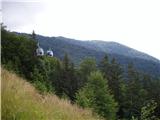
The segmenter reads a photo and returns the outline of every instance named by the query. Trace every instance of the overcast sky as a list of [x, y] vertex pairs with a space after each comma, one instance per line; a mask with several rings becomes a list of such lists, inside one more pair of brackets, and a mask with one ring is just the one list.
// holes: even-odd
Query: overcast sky
[[31, 33], [33, 28], [37, 34], [48, 36], [61, 36], [83, 40], [96, 40], [115, 41], [149, 54], [159, 59], [160, 59], [160, 22], [160, 0], [46, 0], [42, 1], [38, 0], [3, 0], [2, 5], [2, 19], [5, 25], [7, 25], [8, 29], [12, 31]]

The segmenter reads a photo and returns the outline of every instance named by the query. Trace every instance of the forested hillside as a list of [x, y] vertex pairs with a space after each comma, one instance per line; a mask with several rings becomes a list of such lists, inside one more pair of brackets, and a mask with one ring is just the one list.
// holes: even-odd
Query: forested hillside
[[[41, 46], [46, 50], [50, 48], [54, 51], [54, 56], [62, 60], [65, 53], [67, 53], [76, 66], [79, 65], [82, 60], [86, 57], [94, 57], [98, 64], [106, 54], [108, 55], [110, 60], [114, 57], [117, 61], [119, 63], [123, 66], [121, 67], [127, 68], [127, 65], [131, 63], [133, 63], [136, 69], [140, 72], [146, 73], [151, 75], [152, 76], [160, 76], [160, 60], [157, 59], [144, 53], [138, 51], [123, 45], [115, 42], [108, 42], [95, 40], [91, 41], [83, 41], [72, 39], [67, 38], [63, 37], [49, 37], [38, 35], [37, 36], [37, 40], [39, 40]], [[32, 35], [26, 34], [22, 34], [29, 37]], [[21, 33], [16, 33], [19, 34]]]
[[[55, 57], [50, 57], [46, 55], [42, 56], [37, 56], [36, 53], [37, 46], [36, 40], [39, 39], [37, 35], [35, 38], [32, 34], [28, 37], [9, 32], [2, 25], [2, 51], [2, 66], [6, 69], [13, 71], [20, 76], [26, 79], [32, 84], [33, 84], [40, 94], [52, 93], [56, 94], [59, 98], [63, 98], [70, 100], [72, 104], [76, 104], [84, 108], [91, 109], [93, 113], [97, 114], [107, 120], [126, 119], [138, 119], [145, 120], [158, 119], [160, 112], [160, 93], [159, 95], [160, 87], [160, 80], [159, 76], [154, 77], [154, 78], [147, 74], [138, 71], [134, 65], [135, 64], [126, 64], [126, 69], [117, 61], [116, 57], [108, 55], [105, 53], [100, 53], [95, 50], [94, 52], [84, 47], [80, 48], [70, 44], [64, 43], [60, 40], [54, 41], [54, 49]], [[74, 55], [81, 54], [80, 59], [75, 57], [75, 59], [79, 60], [79, 64], [75, 65], [72, 58], [73, 53]], [[41, 40], [40, 45], [45, 45], [47, 50], [48, 45], [52, 45], [52, 40], [47, 41], [43, 40], [44, 44], [43, 44]], [[157, 63], [153, 62], [154, 65], [149, 64], [148, 68], [152, 72], [155, 70], [151, 68]], [[95, 56], [93, 55], [100, 55], [103, 54], [102, 56]], [[96, 61], [97, 57], [99, 58], [98, 62]], [[78, 52], [83, 49], [83, 52]], [[63, 44], [59, 44], [60, 41]], [[62, 52], [64, 54], [58, 54]], [[138, 60], [135, 57], [134, 60]], [[123, 75], [125, 70], [125, 76]], [[93, 56], [90, 56], [91, 53]], [[126, 61], [129, 59], [125, 59]]]

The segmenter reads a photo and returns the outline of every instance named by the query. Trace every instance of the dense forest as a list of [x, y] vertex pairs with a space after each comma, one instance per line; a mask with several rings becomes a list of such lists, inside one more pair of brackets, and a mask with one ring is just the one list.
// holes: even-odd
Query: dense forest
[[9, 70], [13, 71], [20, 76], [25, 78], [31, 83], [39, 90], [40, 94], [44, 94], [48, 92], [53, 93], [62, 98], [70, 100], [72, 104], [77, 104], [83, 108], [89, 108], [95, 113], [103, 117], [108, 120], [122, 119], [143, 120], [158, 120], [160, 117], [160, 80], [159, 75], [156, 79], [147, 74], [143, 74], [137, 71], [132, 63], [128, 64], [127, 71], [124, 75], [124, 67], [120, 65], [115, 58], [110, 60], [107, 54], [102, 60], [98, 64], [95, 59], [88, 57], [81, 61], [80, 65], [75, 67], [74, 63], [71, 60], [67, 52], [61, 60], [55, 57], [50, 57], [45, 55], [41, 57], [36, 56], [36, 50], [37, 46], [36, 39], [36, 35], [33, 33], [31, 37], [27, 37], [22, 35], [17, 35], [14, 33], [7, 31], [2, 24], [1, 34], [2, 38], [1, 43], [1, 62], [3, 67]]
[[[96, 40], [88, 40], [84, 41], [80, 40], [67, 38], [63, 37], [50, 37], [39, 35], [37, 33], [36, 38], [39, 42], [40, 46], [46, 51], [50, 48], [52, 49], [54, 53], [54, 57], [56, 57], [62, 60], [66, 52], [68, 54], [70, 59], [74, 64], [75, 66], [79, 66], [79, 65], [83, 59], [85, 59], [87, 57], [91, 57], [95, 59], [97, 64], [99, 64], [106, 54], [110, 60], [114, 58], [115, 58], [118, 63], [123, 67], [124, 71], [126, 71], [127, 67], [128, 64], [132, 63], [134, 64], [134, 68], [140, 72], [142, 72], [154, 77], [155, 76], [160, 76], [160, 60], [157, 59], [149, 55], [136, 50], [119, 43], [115, 42], [111, 42]], [[31, 37], [31, 34], [21, 33], [14, 32], [18, 35], [23, 35], [27, 37]]]

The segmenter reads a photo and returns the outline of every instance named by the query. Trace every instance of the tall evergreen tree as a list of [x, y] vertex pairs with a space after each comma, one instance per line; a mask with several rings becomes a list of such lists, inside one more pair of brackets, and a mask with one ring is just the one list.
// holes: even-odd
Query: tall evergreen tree
[[134, 116], [137, 115], [135, 116], [140, 116], [140, 110], [143, 104], [145, 98], [145, 94], [146, 94], [143, 88], [142, 87], [141, 82], [141, 78], [139, 72], [137, 72], [133, 65], [134, 64], [130, 64], [128, 65], [127, 76], [127, 89], [125, 95], [126, 93], [125, 98], [126, 96], [125, 102], [126, 100], [126, 105], [128, 117]]
[[32, 35], [33, 36], [31, 36], [33, 40], [36, 40], [36, 35], [34, 30], [33, 29]]
[[113, 94], [115, 99], [119, 104], [119, 109], [117, 115], [120, 117], [124, 116], [123, 115], [123, 100], [124, 94], [123, 94], [126, 88], [125, 83], [124, 85], [123, 72], [122, 67], [118, 63], [114, 57], [111, 61], [110, 61], [107, 55], [103, 58], [103, 59], [100, 64], [100, 69], [104, 75], [104, 77], [108, 80], [108, 84], [112, 94]]
[[100, 64], [100, 68], [105, 77], [108, 81], [109, 89], [110, 87], [111, 91], [115, 98], [117, 102], [120, 102], [121, 92], [121, 86], [123, 82], [123, 72], [122, 68], [117, 62], [114, 57], [111, 61], [111, 63], [109, 60], [107, 54], [103, 59]]
[[81, 85], [79, 85], [80, 87], [84, 86], [87, 81], [88, 77], [90, 74], [92, 72], [97, 70], [96, 66], [96, 62], [95, 59], [91, 58], [85, 58], [80, 64], [79, 68], [80, 76], [79, 74], [80, 80], [82, 82], [78, 83]]
[[109, 87], [112, 91], [114, 96], [117, 101], [117, 102], [121, 102], [120, 100], [121, 98], [119, 97], [123, 97], [121, 95], [122, 90], [121, 89], [123, 82], [124, 84], [123, 77], [123, 72], [121, 67], [114, 58], [111, 60], [110, 69], [110, 75], [108, 77], [110, 78], [108, 78], [109, 80], [108, 81]]
[[62, 86], [62, 90], [64, 94], [68, 96], [71, 100], [74, 100], [74, 97], [77, 89], [77, 85], [75, 73], [74, 65], [70, 60], [68, 56], [68, 54], [65, 54], [64, 58], [62, 63], [63, 63], [62, 78], [63, 81]]
[[107, 55], [106, 54], [100, 63], [99, 68], [100, 66], [100, 70], [104, 73], [104, 75], [108, 80], [110, 73], [110, 63], [109, 59]]
[[83, 107], [87, 107], [91, 108], [97, 113], [105, 118], [109, 120], [114, 120], [116, 116], [117, 107], [117, 103], [115, 102], [113, 97], [110, 93], [107, 82], [107, 80], [105, 80], [100, 72], [92, 72], [88, 78], [88, 81], [86, 85], [81, 89], [79, 91], [76, 96], [77, 100], [77, 104], [78, 104]]

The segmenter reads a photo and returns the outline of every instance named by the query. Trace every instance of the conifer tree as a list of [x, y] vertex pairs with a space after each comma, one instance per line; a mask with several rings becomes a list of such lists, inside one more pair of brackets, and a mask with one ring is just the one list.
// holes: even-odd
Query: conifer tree
[[35, 40], [36, 40], [36, 35], [34, 30], [33, 29], [32, 35], [32, 39]]
[[62, 82], [63, 80], [62, 85], [62, 89], [63, 93], [61, 94], [64, 94], [68, 96], [73, 102], [75, 94], [75, 93], [77, 89], [77, 85], [75, 73], [74, 65], [70, 60], [67, 53], [66, 53], [63, 60], [62, 65], [63, 63], [62, 78]]
[[95, 59], [91, 58], [87, 57], [89, 58], [85, 58], [80, 64], [79, 68], [80, 76], [79, 74], [80, 80], [81, 81], [79, 86], [81, 87], [84, 86], [87, 81], [88, 77], [90, 74], [92, 72], [97, 70], [96, 66], [96, 62]]
[[120, 102], [121, 93], [122, 91], [121, 92], [121, 87], [124, 81], [123, 80], [123, 72], [122, 68], [117, 62], [115, 58], [112, 59], [111, 62], [109, 60], [107, 54], [103, 59], [100, 64], [100, 68], [102, 72], [104, 75], [104, 76], [108, 81], [109, 89], [110, 87], [111, 91], [115, 98], [117, 102]]
[[114, 120], [116, 116], [117, 108], [117, 104], [114, 99], [112, 95], [111, 95], [108, 87], [107, 80], [105, 80], [100, 72], [92, 72], [88, 78], [88, 81], [86, 85], [81, 89], [79, 91], [76, 96], [77, 100], [76, 103], [83, 107], [85, 107], [92, 108], [94, 112], [98, 113], [99, 115], [104, 117], [105, 118], [109, 120]]
[[132, 63], [128, 65], [127, 76], [127, 89], [125, 94], [126, 100], [125, 98], [126, 103], [125, 104], [127, 105], [125, 105], [127, 109], [128, 114], [127, 112], [127, 114], [130, 116], [135, 116], [136, 114], [136, 116], [140, 115], [140, 110], [143, 104], [143, 102], [145, 98], [144, 96], [145, 92], [142, 88], [141, 84], [140, 80], [141, 81], [139, 72], [137, 72]]

